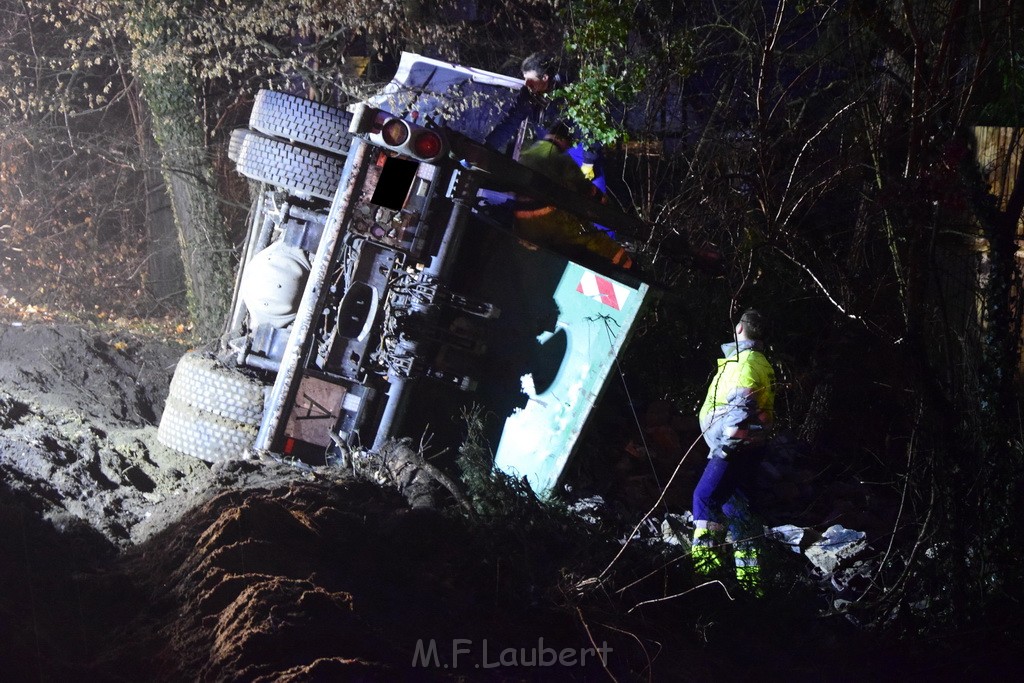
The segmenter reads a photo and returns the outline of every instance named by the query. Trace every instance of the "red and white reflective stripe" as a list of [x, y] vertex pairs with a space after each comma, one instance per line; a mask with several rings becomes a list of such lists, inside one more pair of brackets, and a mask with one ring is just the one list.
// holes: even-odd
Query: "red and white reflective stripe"
[[616, 310], [620, 310], [625, 303], [630, 293], [629, 289], [619, 284], [588, 271], [582, 277], [577, 287], [576, 291]]

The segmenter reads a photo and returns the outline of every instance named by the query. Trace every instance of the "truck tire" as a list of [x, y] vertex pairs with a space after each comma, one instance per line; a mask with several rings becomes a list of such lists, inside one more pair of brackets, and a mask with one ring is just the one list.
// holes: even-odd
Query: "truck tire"
[[158, 430], [158, 440], [166, 446], [181, 453], [210, 462], [245, 458], [256, 436], [263, 412], [263, 387], [259, 382], [225, 366], [209, 355], [197, 353], [187, 353], [179, 362], [170, 386], [169, 394]]
[[209, 462], [246, 459], [258, 431], [257, 426], [235, 423], [215, 415], [203, 412], [176, 399], [169, 398], [165, 407], [158, 432], [158, 440], [164, 445], [183, 454]]
[[290, 144], [247, 129], [235, 129], [229, 148], [229, 155], [236, 149], [236, 167], [239, 173], [251, 179], [283, 189], [289, 193], [303, 199], [314, 197], [328, 201], [332, 200], [340, 181], [344, 164], [343, 159]]
[[210, 354], [188, 352], [180, 359], [170, 384], [169, 395], [201, 410], [245, 424], [258, 424], [262, 416], [264, 389], [260, 382], [232, 368], [226, 366]]
[[342, 109], [297, 96], [270, 90], [260, 90], [255, 99], [250, 118], [250, 128], [270, 136], [283, 138], [297, 143], [343, 156], [348, 154], [352, 138], [349, 129], [352, 119], [352, 114]]
[[233, 131], [229, 140], [228, 153], [229, 160], [237, 164], [242, 146], [248, 133], [248, 129], [237, 129]]

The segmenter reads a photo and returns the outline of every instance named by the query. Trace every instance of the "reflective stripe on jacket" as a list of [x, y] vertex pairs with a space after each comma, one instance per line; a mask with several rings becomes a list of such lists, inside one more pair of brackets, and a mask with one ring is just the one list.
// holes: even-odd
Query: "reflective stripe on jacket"
[[[632, 260], [623, 247], [591, 223], [534, 198], [520, 195], [516, 199], [514, 211], [518, 236], [530, 241], [555, 248], [579, 247], [608, 260], [615, 265], [627, 269], [633, 266]], [[552, 180], [559, 185], [579, 194], [590, 194], [596, 191], [594, 187], [571, 158], [556, 144], [549, 140], [543, 140], [532, 145], [521, 154], [520, 163]]]
[[718, 360], [718, 370], [709, 387], [707, 395], [698, 415], [705, 439], [711, 450], [709, 457], [725, 457], [724, 448], [736, 448], [764, 443], [774, 421], [775, 378], [773, 369], [762, 352], [762, 344], [757, 341], [744, 340], [722, 345], [724, 357]]

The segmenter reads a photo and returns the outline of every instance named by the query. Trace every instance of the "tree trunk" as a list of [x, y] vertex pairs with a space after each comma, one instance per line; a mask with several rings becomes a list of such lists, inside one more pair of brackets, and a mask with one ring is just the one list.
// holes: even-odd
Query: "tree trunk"
[[143, 162], [145, 166], [146, 216], [146, 232], [149, 243], [146, 285], [150, 294], [159, 301], [173, 305], [180, 305], [185, 291], [185, 275], [181, 257], [173, 209], [160, 165], [160, 154], [150, 132], [148, 128], [139, 131]]
[[229, 306], [233, 285], [230, 244], [223, 217], [220, 213], [212, 166], [207, 156], [204, 130], [198, 115], [195, 90], [185, 70], [179, 67], [167, 66], [159, 70], [140, 69], [144, 100], [151, 111], [153, 133], [162, 154], [161, 170], [171, 201], [185, 275], [188, 305], [197, 335], [204, 341], [220, 335]]

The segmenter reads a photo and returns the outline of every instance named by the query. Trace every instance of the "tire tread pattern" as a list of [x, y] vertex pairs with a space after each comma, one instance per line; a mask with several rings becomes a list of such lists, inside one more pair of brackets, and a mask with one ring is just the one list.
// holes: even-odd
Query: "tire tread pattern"
[[257, 93], [250, 116], [249, 127], [266, 135], [278, 137], [343, 156], [348, 154], [352, 140], [349, 130], [353, 115], [342, 109], [290, 94], [264, 89]]
[[315, 197], [329, 201], [333, 198], [341, 179], [344, 161], [340, 158], [300, 147], [251, 131], [246, 131], [238, 145], [236, 168], [242, 175], [283, 189], [301, 198]]
[[209, 462], [245, 458], [255, 438], [262, 417], [264, 389], [260, 382], [222, 364], [208, 353], [188, 352], [180, 359], [171, 382], [168, 397], [156, 436], [160, 442], [171, 449]]
[[159, 442], [175, 451], [209, 462], [245, 459], [258, 431], [256, 425], [243, 425], [200, 410], [172, 397], [168, 397], [158, 431]]

